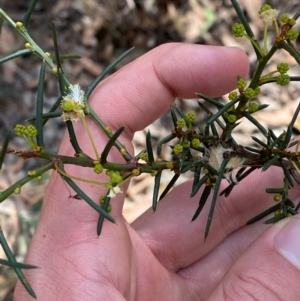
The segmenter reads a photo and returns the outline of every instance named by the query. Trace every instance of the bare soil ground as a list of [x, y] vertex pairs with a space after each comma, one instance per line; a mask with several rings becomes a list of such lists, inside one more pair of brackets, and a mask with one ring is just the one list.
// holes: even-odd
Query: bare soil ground
[[[256, 61], [251, 45], [244, 39], [236, 39], [231, 34], [231, 25], [238, 20], [229, 0], [117, 0], [54, 1], [40, 0], [32, 17], [28, 31], [43, 49], [53, 53], [52, 22], [54, 22], [58, 33], [60, 53], [75, 53], [81, 55], [81, 59], [63, 61], [64, 71], [73, 84], [79, 83], [84, 89], [113, 60], [125, 51], [134, 46], [134, 50], [118, 65], [116, 70], [160, 44], [171, 42], [180, 42], [241, 47], [248, 53], [252, 67], [250, 72], [253, 73]], [[22, 123], [26, 119], [33, 115], [40, 64], [38, 57], [26, 56], [6, 63], [0, 66], [0, 144], [7, 131], [11, 131], [17, 123]], [[11, 197], [0, 205], [0, 224], [10, 245], [18, 260], [22, 261], [36, 225], [47, 179], [25, 186], [20, 195]], [[267, 110], [258, 113], [257, 117], [262, 124], [280, 132], [288, 123], [300, 99], [300, 85], [292, 82], [287, 89], [275, 85], [265, 86], [260, 102], [271, 104]], [[124, 216], [131, 222], [151, 205], [153, 178], [146, 176], [142, 176], [131, 183], [124, 209]], [[0, 173], [0, 191], [12, 184], [33, 167], [37, 166], [42, 162], [18, 160], [12, 156], [7, 156], [5, 164]], [[24, 42], [8, 24], [4, 24], [0, 38], [0, 58], [24, 47]], [[262, 39], [263, 26], [258, 16], [258, 12], [265, 0], [240, 0], [258, 41]], [[0, 266], [0, 300], [12, 300], [13, 290], [17, 278], [10, 269]], [[55, 152], [58, 148], [64, 129], [64, 123], [58, 119], [47, 124], [46, 139], [48, 148]], [[28, 7], [29, 1], [15, 0], [0, 0], [0, 8], [4, 9], [14, 21], [21, 20]], [[47, 74], [45, 85], [45, 111], [49, 110], [58, 97], [58, 89], [56, 80], [51, 74]], [[149, 127], [156, 142], [168, 134], [171, 128], [170, 116], [166, 114]], [[281, 11], [292, 16], [299, 8], [299, 0], [273, 0], [267, 2]], [[287, 62], [290, 66], [290, 75], [299, 75], [299, 67], [286, 53], [282, 52], [274, 58], [268, 69], [272, 71], [279, 62]], [[246, 122], [237, 128], [236, 137], [241, 144], [252, 143], [249, 138], [256, 130]], [[196, 109], [198, 123], [204, 122], [205, 116], [195, 101], [176, 100], [183, 110]], [[145, 148], [145, 130], [135, 135], [134, 143], [137, 153]], [[10, 146], [18, 149], [26, 147], [21, 139], [13, 138]], [[172, 176], [166, 175], [162, 182], [162, 190]], [[0, 248], [0, 258], [6, 257]], [[300, 49], [299, 39], [296, 43], [296, 48]]]

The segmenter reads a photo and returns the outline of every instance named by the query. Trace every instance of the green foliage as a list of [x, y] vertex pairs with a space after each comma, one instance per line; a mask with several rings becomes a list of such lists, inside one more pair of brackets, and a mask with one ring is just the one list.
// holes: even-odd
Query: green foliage
[[[241, 22], [233, 25], [232, 32], [235, 37], [244, 37], [250, 41], [257, 58], [257, 66], [253, 76], [249, 82], [241, 77], [237, 79], [236, 91], [229, 93], [229, 103], [223, 104], [216, 100], [200, 93], [196, 94], [205, 101], [215, 106], [215, 114], [203, 102], [198, 104], [208, 116], [204, 128], [193, 126], [196, 118], [195, 112], [184, 112], [178, 107], [171, 107], [171, 115], [174, 127], [171, 133], [159, 142], [156, 153], [152, 146], [152, 138], [149, 131], [146, 137], [146, 149], [133, 158], [119, 139], [125, 127], [118, 128], [114, 133], [110, 128], [109, 124], [105, 124], [89, 105], [88, 99], [95, 88], [121, 59], [125, 57], [131, 50], [127, 51], [108, 66], [89, 86], [85, 92], [77, 85], [72, 85], [62, 69], [61, 55], [58, 46], [55, 27], [53, 24], [53, 37], [55, 48], [55, 60], [50, 57], [32, 38], [26, 29], [37, 0], [33, 0], [22, 22], [15, 22], [0, 8], [0, 21], [6, 21], [26, 40], [25, 49], [16, 52], [0, 60], [0, 64], [20, 56], [31, 54], [39, 57], [42, 61], [40, 70], [35, 117], [31, 120], [35, 125], [16, 125], [14, 134], [24, 138], [31, 148], [31, 151], [22, 151], [20, 156], [25, 159], [36, 158], [43, 160], [43, 166], [32, 171], [0, 193], [0, 202], [4, 201], [13, 193], [20, 193], [23, 185], [41, 176], [50, 169], [56, 170], [64, 181], [90, 206], [98, 212], [97, 235], [101, 233], [104, 220], [115, 222], [111, 213], [111, 199], [121, 192], [122, 185], [133, 177], [146, 173], [154, 176], [154, 186], [152, 208], [156, 210], [160, 201], [172, 188], [183, 173], [189, 171], [194, 172], [191, 198], [200, 193], [199, 203], [192, 217], [193, 221], [200, 215], [204, 206], [210, 205], [204, 236], [208, 236], [219, 194], [227, 197], [238, 183], [247, 178], [256, 168], [265, 171], [274, 166], [283, 169], [282, 187], [269, 187], [265, 192], [274, 194], [275, 205], [251, 219], [249, 224], [274, 213], [265, 223], [274, 223], [288, 216], [298, 214], [299, 206], [293, 203], [289, 196], [289, 189], [300, 183], [300, 155], [298, 151], [300, 141], [292, 142], [292, 130], [300, 110], [300, 104], [297, 108], [292, 119], [284, 132], [276, 136], [272, 130], [264, 128], [255, 118], [255, 112], [265, 109], [268, 105], [249, 100], [258, 97], [264, 84], [275, 83], [285, 87], [291, 80], [299, 81], [300, 77], [292, 77], [287, 74], [289, 67], [285, 62], [278, 65], [276, 70], [267, 74], [263, 74], [266, 66], [278, 50], [285, 50], [300, 64], [300, 56], [291, 41], [296, 39], [299, 33], [293, 28], [300, 12], [291, 18], [283, 14], [280, 19], [283, 24], [280, 31], [277, 18], [279, 12], [268, 5], [263, 5], [259, 13], [264, 25], [264, 41], [262, 47], [257, 41], [241, 8], [236, 0], [230, 0]], [[64, 118], [75, 156], [62, 156], [49, 152], [45, 147], [43, 141], [44, 126], [50, 118]], [[249, 119], [265, 139], [252, 138], [258, 144], [256, 148], [237, 144], [232, 135], [235, 128], [244, 118]], [[43, 113], [43, 97], [45, 73], [50, 71], [57, 78], [60, 94], [57, 100], [49, 112]], [[7, 255], [8, 261], [0, 260], [2, 264], [12, 267], [30, 294], [36, 296], [21, 270], [33, 266], [17, 264], [0, 230], [0, 243]], [[68, 174], [64, 168], [65, 164], [71, 164], [88, 168], [99, 174], [105, 171], [108, 182], [102, 182], [84, 179]], [[94, 151], [93, 158], [83, 153], [72, 123], [77, 120], [82, 123]], [[102, 151], [96, 148], [86, 120], [86, 116], [92, 119], [99, 128], [109, 139]], [[99, 205], [94, 202], [75, 182], [83, 181], [92, 185], [99, 185], [107, 189], [107, 193], [99, 197]], [[159, 197], [159, 191], [162, 173], [167, 171], [175, 173], [173, 178]], [[116, 148], [126, 163], [109, 162], [108, 158], [112, 148]], [[268, 28], [274, 23], [276, 36], [270, 50], [267, 48]], [[170, 161], [161, 157], [162, 149], [167, 143], [175, 157]], [[3, 162], [5, 153], [12, 152], [8, 147], [9, 134], [0, 152], [0, 167]], [[222, 191], [219, 191], [222, 180], [227, 180], [229, 186]], [[291, 152], [288, 148], [296, 144], [296, 150]]]

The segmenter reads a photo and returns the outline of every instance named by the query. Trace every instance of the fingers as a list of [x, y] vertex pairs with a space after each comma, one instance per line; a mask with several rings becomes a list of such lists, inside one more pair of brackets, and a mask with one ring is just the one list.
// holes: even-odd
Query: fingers
[[224, 276], [236, 261], [245, 251], [255, 239], [271, 226], [270, 225], [262, 227], [262, 223], [256, 223], [251, 225], [245, 226], [231, 234], [225, 239], [208, 254], [199, 260], [185, 268], [179, 270], [177, 274], [185, 280], [188, 286], [188, 289], [193, 300], [206, 301], [222, 280]]
[[300, 290], [300, 243], [298, 238], [300, 229], [300, 218], [296, 216], [287, 220], [277, 223], [260, 236], [235, 263], [223, 279], [209, 299], [209, 301], [218, 300], [284, 300], [294, 301], [299, 300]]
[[[233, 232], [245, 225], [248, 220], [275, 204], [271, 195], [265, 193], [265, 189], [271, 187], [280, 187], [282, 184], [282, 174], [278, 168], [273, 168], [263, 173], [259, 171], [248, 176], [246, 180], [238, 184], [233, 190], [229, 197], [219, 197], [217, 201], [210, 230], [208, 237], [204, 244], [204, 232], [210, 206], [209, 200], [200, 215], [193, 223], [191, 219], [197, 208], [201, 193], [200, 193], [192, 199], [188, 198], [191, 190], [191, 183], [186, 183], [173, 189], [168, 196], [159, 203], [154, 215], [151, 209], [135, 221], [132, 225], [138, 232], [161, 263], [173, 272], [186, 267], [201, 259]], [[293, 198], [300, 194], [299, 188], [292, 190], [290, 197]], [[266, 229], [266, 225], [259, 221], [262, 229]], [[223, 187], [228, 185], [223, 181]]]
[[160, 46], [134, 61], [117, 72], [99, 85], [92, 95], [90, 102], [102, 119], [111, 126], [117, 128], [124, 125], [133, 132], [141, 130], [154, 121], [170, 107], [176, 96], [184, 98], [194, 98], [197, 91], [212, 96], [219, 96], [235, 88], [237, 75], [245, 77], [248, 71], [248, 60], [245, 53], [241, 49], [213, 46], [172, 43]]

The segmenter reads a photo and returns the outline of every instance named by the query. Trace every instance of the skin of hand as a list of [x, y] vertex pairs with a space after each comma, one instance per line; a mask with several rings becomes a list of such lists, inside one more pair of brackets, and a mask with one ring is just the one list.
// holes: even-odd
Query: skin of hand
[[[122, 216], [122, 208], [127, 187], [122, 187], [123, 193], [112, 199], [112, 216], [116, 219], [117, 225], [105, 220], [101, 236], [96, 236], [97, 213], [83, 201], [70, 198], [70, 192], [56, 171], [52, 176], [46, 192], [40, 220], [29, 249], [26, 262], [39, 266], [38, 269], [24, 271], [37, 295], [37, 299], [45, 301], [64, 300], [117, 300], [143, 301], [238, 300], [299, 300], [300, 292], [300, 219], [296, 217], [290, 218], [271, 226], [266, 226], [261, 222], [248, 226], [244, 226], [247, 220], [273, 205], [272, 195], [264, 193], [267, 187], [282, 187], [282, 175], [280, 170], [272, 169], [264, 173], [257, 172], [238, 184], [228, 198], [219, 197], [208, 238], [204, 243], [204, 230], [210, 204], [208, 203], [196, 221], [190, 222], [197, 207], [200, 194], [190, 200], [191, 182], [187, 182], [173, 189], [159, 205], [154, 215], [150, 208], [130, 226]], [[134, 132], [144, 128], [169, 109], [175, 97], [194, 98], [196, 91], [215, 97], [235, 89], [237, 75], [246, 77], [248, 70], [248, 60], [244, 52], [237, 48], [170, 43], [160, 46], [134, 61], [100, 83], [90, 98], [91, 105], [105, 123], [115, 130], [123, 125], [127, 127], [120, 139], [129, 152], [133, 153], [132, 140]], [[92, 149], [81, 122], [76, 122], [75, 128], [79, 142], [85, 152], [93, 157]], [[67, 166], [67, 173], [100, 181], [106, 176], [94, 174], [90, 169]], [[96, 203], [106, 190], [100, 187], [77, 183]], [[88, 120], [93, 137], [100, 151], [108, 140], [92, 121]], [[14, 295], [14, 301], [32, 300], [19, 282]], [[60, 150], [60, 154], [72, 155], [74, 151], [65, 135]], [[115, 149], [109, 156], [110, 161], [125, 162]], [[299, 197], [299, 189], [292, 189], [292, 198]]]

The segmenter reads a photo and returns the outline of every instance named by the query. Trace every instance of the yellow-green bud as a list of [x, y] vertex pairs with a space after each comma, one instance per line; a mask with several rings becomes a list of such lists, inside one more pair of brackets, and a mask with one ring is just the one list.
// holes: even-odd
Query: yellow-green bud
[[229, 100], [231, 100], [236, 99], [238, 95], [237, 91], [234, 91], [230, 92], [228, 96]]
[[29, 49], [33, 47], [32, 46], [30, 43], [26, 43], [25, 46], [25, 48]]
[[122, 181], [122, 177], [119, 171], [109, 170], [107, 170], [106, 173], [109, 177], [110, 178], [110, 182], [114, 183], [118, 183]]
[[110, 213], [112, 208], [110, 203], [109, 205], [108, 203], [106, 210], [107, 213]]
[[21, 186], [17, 186], [14, 190], [14, 194], [20, 194], [21, 192]]
[[256, 112], [259, 108], [259, 104], [256, 102], [250, 102], [248, 106], [248, 110], [251, 114], [252, 113]]
[[96, 163], [94, 167], [94, 171], [97, 175], [98, 174], [102, 173], [103, 169], [103, 166], [99, 163], [97, 165]]
[[174, 166], [173, 162], [170, 161], [166, 163], [166, 166], [167, 168], [172, 170], [174, 167]]
[[177, 120], [176, 125], [177, 128], [183, 128], [186, 124], [184, 119], [182, 118], [181, 118]]
[[183, 150], [183, 146], [180, 144], [176, 144], [173, 149], [174, 154], [180, 154]]
[[23, 23], [21, 22], [16, 22], [16, 26], [19, 30], [20, 29], [23, 27]]
[[191, 143], [192, 147], [197, 148], [199, 147], [201, 142], [200, 141], [198, 138], [193, 138]]
[[29, 170], [27, 174], [29, 174], [27, 175], [32, 177], [37, 175], [37, 174], [36, 170]]
[[273, 197], [273, 199], [275, 202], [279, 202], [281, 199], [281, 195], [277, 194], [276, 193]]
[[137, 176], [140, 175], [140, 169], [136, 168], [137, 169], [133, 169], [132, 172], [131, 172], [133, 176]]
[[189, 148], [190, 146], [190, 141], [187, 141], [182, 143], [183, 148]]
[[73, 111], [75, 107], [74, 101], [70, 99], [65, 99], [63, 100], [62, 101], [62, 109], [67, 112], [69, 111]]
[[105, 201], [106, 195], [101, 195], [99, 198], [99, 204], [102, 205], [103, 205], [104, 201]]
[[195, 112], [191, 111], [187, 113], [186, 116], [187, 120], [192, 123], [193, 121], [194, 123], [196, 115]]
[[149, 160], [147, 152], [143, 152], [145, 153], [140, 154], [140, 159], [146, 162], [150, 161]]
[[127, 153], [126, 149], [124, 148], [123, 147], [120, 151], [123, 156], [125, 156]]

